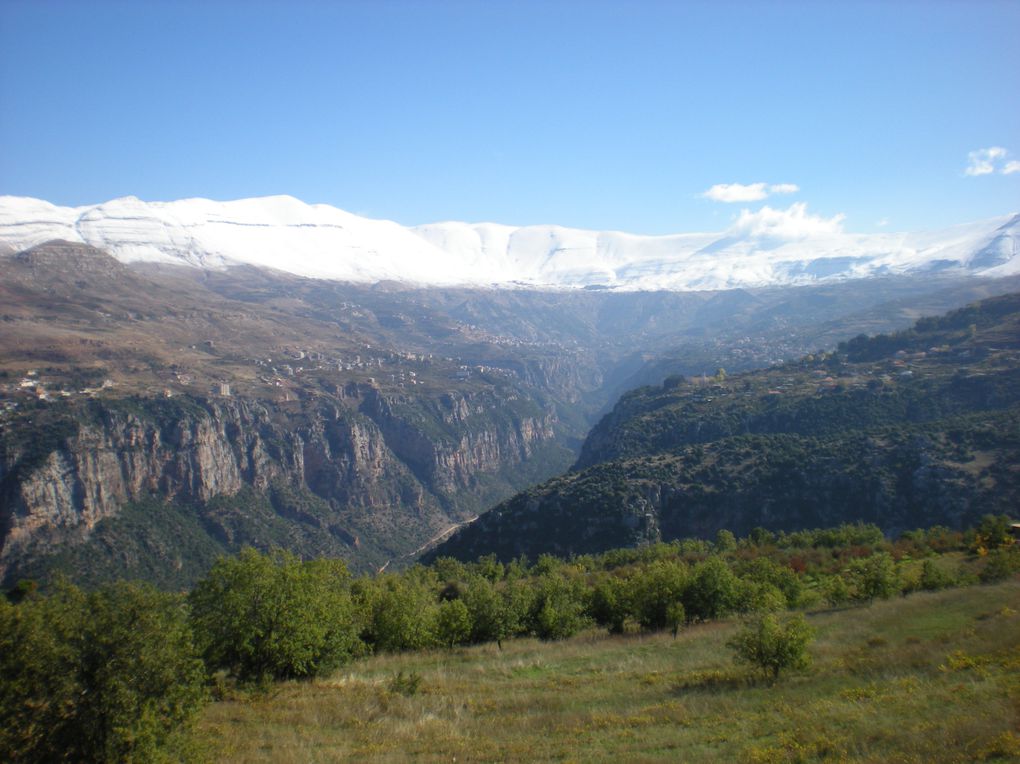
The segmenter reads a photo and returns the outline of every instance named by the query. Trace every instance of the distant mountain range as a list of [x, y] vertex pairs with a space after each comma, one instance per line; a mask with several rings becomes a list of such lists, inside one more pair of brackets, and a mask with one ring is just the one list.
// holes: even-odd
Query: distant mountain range
[[727, 232], [645, 236], [609, 231], [587, 231], [551, 225], [519, 227], [489, 223], [445, 222], [412, 227], [366, 218], [326, 205], [309, 205], [287, 195], [223, 202], [200, 199], [147, 203], [132, 196], [83, 207], [61, 207], [33, 198], [0, 196], [0, 244], [15, 252], [55, 239], [95, 246], [124, 262], [173, 263], [218, 270], [237, 264], [255, 265], [309, 277], [365, 284], [390, 280], [419, 285], [632, 290], [707, 290], [812, 284], [879, 276], [949, 272], [995, 278], [1020, 274], [1019, 215], [1000, 217], [926, 233], [853, 234], [840, 232], [838, 225], [816, 226], [796, 225], [797, 220], [810, 220], [801, 204], [779, 213], [783, 220], [751, 225], [743, 218]]

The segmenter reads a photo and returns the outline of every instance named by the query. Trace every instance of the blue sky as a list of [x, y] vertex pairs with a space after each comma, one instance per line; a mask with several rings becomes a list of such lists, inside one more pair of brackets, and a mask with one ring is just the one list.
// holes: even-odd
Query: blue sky
[[753, 215], [766, 206], [850, 231], [924, 229], [1020, 211], [1020, 151], [1020, 2], [527, 2], [226, 2], [0, 0], [0, 193], [40, 197], [62, 205], [92, 204], [127, 194], [154, 201], [199, 196], [220, 200], [281, 193], [407, 224], [456, 219], [521, 224], [547, 223], [645, 233], [724, 230], [746, 209]]

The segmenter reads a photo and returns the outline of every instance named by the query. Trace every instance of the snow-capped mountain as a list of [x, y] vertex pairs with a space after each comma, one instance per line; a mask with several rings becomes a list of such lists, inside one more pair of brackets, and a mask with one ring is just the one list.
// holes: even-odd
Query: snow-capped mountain
[[869, 276], [953, 269], [977, 275], [1004, 276], [1020, 273], [1020, 214], [923, 233], [850, 234], [842, 232], [838, 218], [827, 220], [808, 215], [802, 204], [744, 214], [728, 232], [653, 236], [541, 226], [515, 227], [496, 224], [438, 223], [414, 227], [361, 217], [327, 205], [308, 205], [292, 197], [279, 196], [222, 202], [200, 199], [147, 203], [131, 196], [93, 206], [60, 207], [32, 198], [0, 196], [0, 243], [18, 251], [55, 238], [90, 244], [125, 262], [152, 261], [216, 269], [245, 263], [310, 277], [359, 282], [395, 280], [419, 284], [572, 288], [595, 286], [625, 290], [696, 290], [812, 283]]

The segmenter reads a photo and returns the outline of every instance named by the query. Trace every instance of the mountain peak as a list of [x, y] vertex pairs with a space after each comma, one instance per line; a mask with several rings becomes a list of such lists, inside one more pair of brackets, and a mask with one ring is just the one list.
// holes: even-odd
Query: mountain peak
[[366, 283], [388, 280], [438, 286], [459, 285], [574, 289], [594, 286], [619, 290], [703, 290], [817, 283], [880, 275], [959, 268], [975, 274], [1004, 275], [1020, 271], [1016, 241], [1019, 215], [991, 219], [935, 232], [867, 235], [844, 233], [839, 217], [828, 220], [810, 215], [802, 204], [785, 211], [768, 208], [744, 216], [726, 232], [645, 236], [612, 231], [590, 231], [551, 225], [517, 227], [490, 223], [443, 222], [413, 227], [362, 217], [325, 204], [308, 204], [287, 194], [221, 202], [198, 198], [149, 203], [129, 195], [102, 204], [73, 208], [56, 206], [39, 199], [0, 196], [0, 243], [21, 250], [57, 238], [101, 248], [122, 262], [155, 261], [210, 269], [245, 263], [315, 278]]

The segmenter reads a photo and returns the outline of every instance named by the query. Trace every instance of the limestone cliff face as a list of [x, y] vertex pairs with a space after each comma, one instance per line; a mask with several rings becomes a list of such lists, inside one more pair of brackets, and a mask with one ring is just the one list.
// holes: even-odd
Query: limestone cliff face
[[476, 491], [481, 474], [494, 476], [502, 499], [519, 486], [505, 476], [555, 437], [553, 415], [515, 401], [450, 393], [437, 399], [387, 398], [372, 388], [362, 388], [340, 399], [318, 399], [290, 409], [245, 399], [95, 401], [48, 411], [44, 427], [49, 436], [33, 437], [31, 427], [17, 427], [18, 438], [0, 438], [0, 576], [9, 560], [30, 550], [81, 540], [104, 518], [114, 516], [125, 503], [153, 496], [195, 505], [251, 487], [260, 492], [280, 483], [310, 491], [327, 502], [339, 519], [329, 520], [338, 535], [352, 540], [364, 533], [401, 538], [400, 544], [383, 544], [390, 549], [415, 548], [447, 525], [483, 508], [481, 503], [492, 499], [492, 479]]
[[57, 540], [63, 536], [83, 536], [100, 520], [116, 513], [125, 502], [152, 495], [185, 501], [206, 501], [217, 495], [236, 493], [243, 485], [266, 486], [272, 479], [297, 477], [303, 470], [300, 438], [288, 433], [271, 446], [263, 436], [270, 423], [267, 409], [245, 401], [180, 406], [172, 419], [162, 418], [139, 406], [93, 405], [85, 409], [69, 408], [64, 414], [73, 434], [43, 449], [29, 437], [20, 446], [7, 441], [0, 457], [2, 464], [2, 526], [5, 531], [0, 559], [40, 538]]
[[480, 474], [499, 472], [528, 461], [538, 446], [553, 439], [555, 418], [552, 414], [516, 397], [499, 397], [492, 395], [468, 395], [458, 392], [448, 392], [435, 401], [424, 401], [401, 396], [386, 396], [369, 389], [360, 408], [379, 428], [389, 447], [430, 490], [444, 498], [471, 488]]

